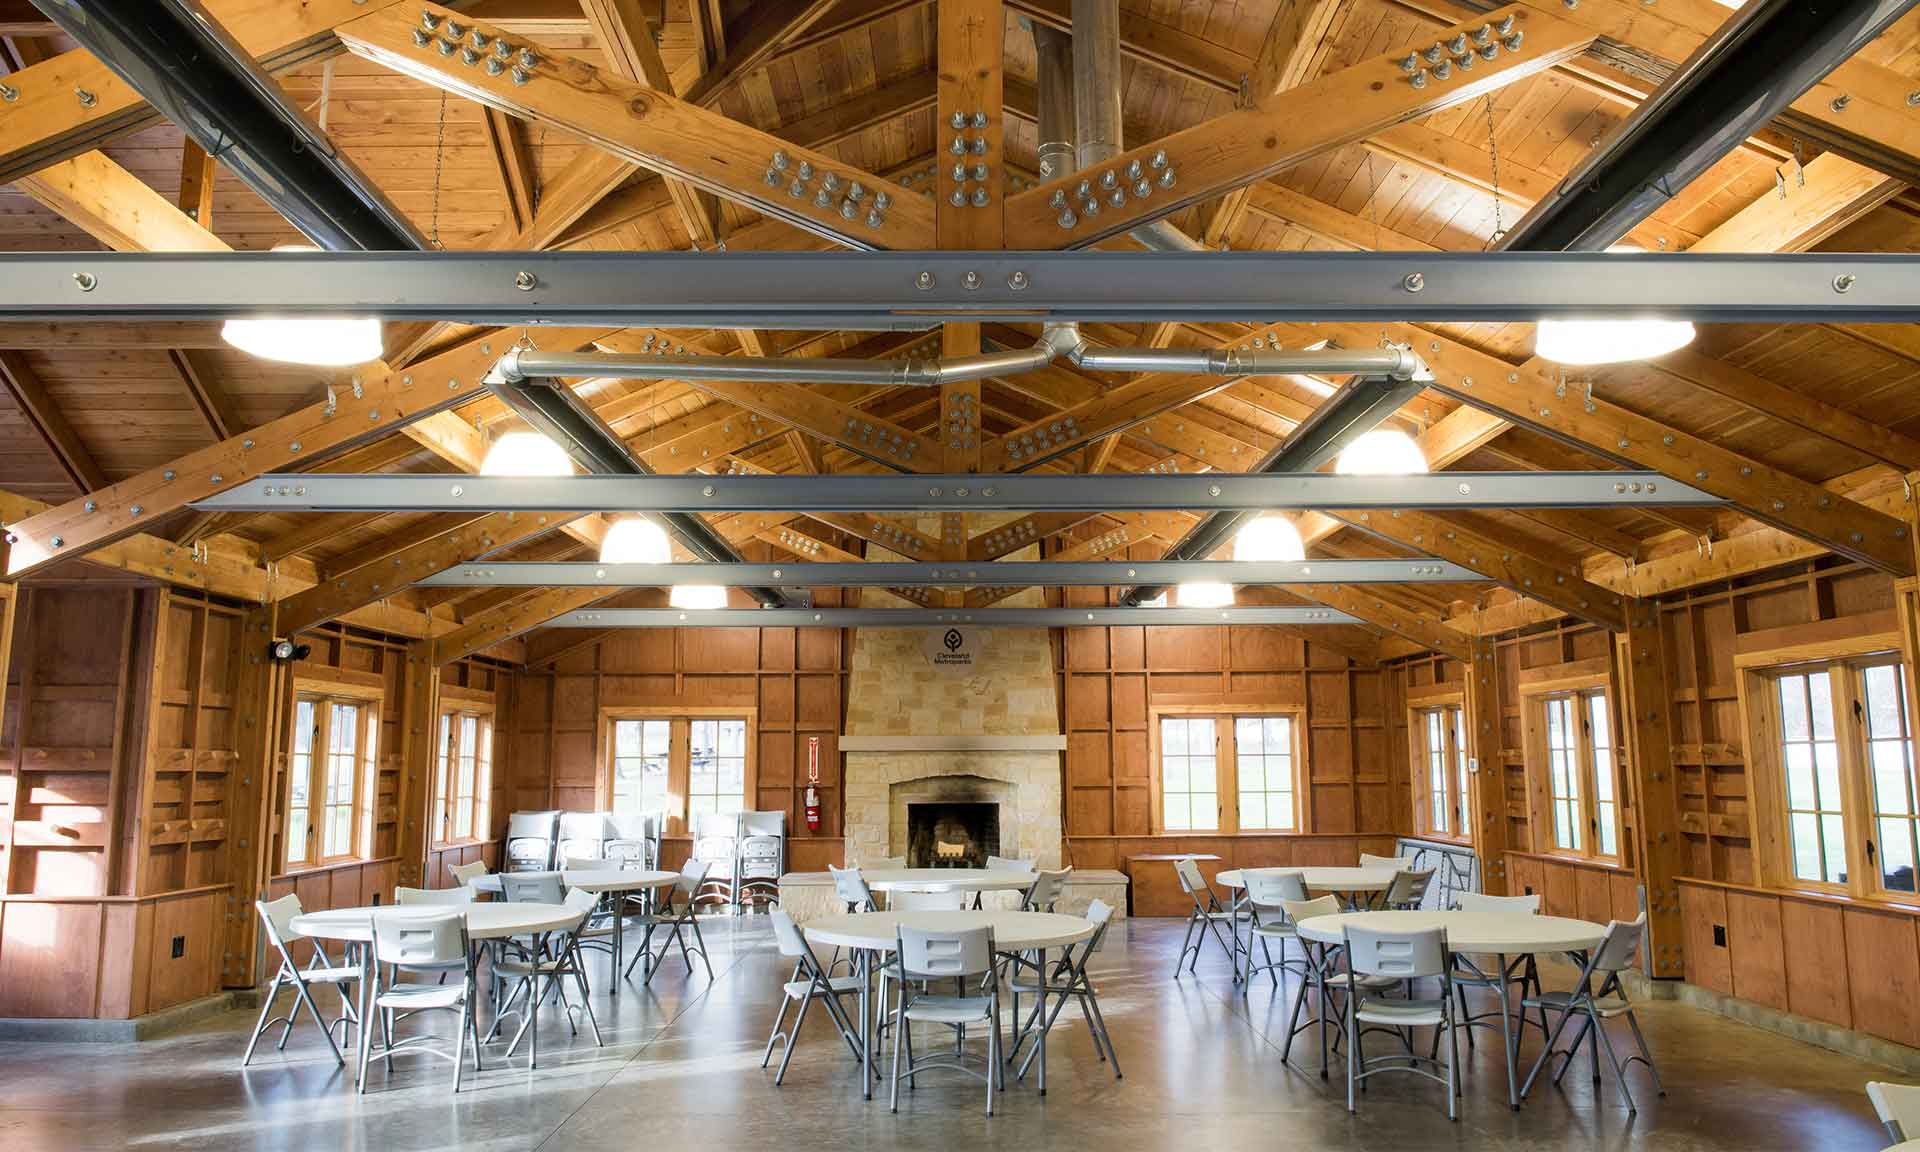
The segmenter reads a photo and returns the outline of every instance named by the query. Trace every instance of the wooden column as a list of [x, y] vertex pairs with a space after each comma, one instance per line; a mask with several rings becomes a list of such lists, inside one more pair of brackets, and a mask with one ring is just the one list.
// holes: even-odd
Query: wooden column
[[259, 921], [252, 902], [264, 896], [273, 866], [273, 787], [283, 750], [284, 711], [290, 680], [289, 665], [270, 660], [268, 648], [274, 637], [275, 609], [270, 605], [248, 613], [244, 619], [235, 706], [237, 759], [229, 782], [228, 876], [232, 886], [224, 920], [222, 984], [228, 987], [246, 987], [256, 983], [255, 954]]
[[1684, 975], [1684, 933], [1676, 878], [1686, 870], [1684, 846], [1678, 823], [1678, 799], [1672, 757], [1667, 676], [1657, 602], [1643, 599], [1629, 603], [1625, 633], [1626, 657], [1623, 669], [1623, 735], [1626, 742], [1636, 817], [1633, 836], [1638, 871], [1646, 892], [1649, 923], [1644, 960], [1647, 972], [1656, 977], [1678, 978]]
[[1510, 894], [1504, 857], [1507, 849], [1507, 794], [1496, 661], [1493, 646], [1488, 638], [1475, 638], [1471, 660], [1467, 662], [1463, 725], [1471, 768], [1470, 809], [1472, 816], [1471, 838], [1480, 861], [1483, 890], [1491, 894]]
[[433, 640], [425, 639], [409, 645], [403, 676], [403, 699], [401, 725], [401, 771], [397, 799], [399, 818], [399, 884], [412, 887], [425, 887], [425, 862], [432, 833], [429, 829], [441, 670], [434, 662]]

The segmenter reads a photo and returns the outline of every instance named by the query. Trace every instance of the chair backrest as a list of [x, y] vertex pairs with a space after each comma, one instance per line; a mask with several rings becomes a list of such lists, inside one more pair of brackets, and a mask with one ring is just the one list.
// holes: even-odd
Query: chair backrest
[[372, 914], [375, 960], [382, 964], [415, 965], [443, 964], [468, 959], [464, 912], [450, 911], [444, 914], [428, 916], [390, 912], [376, 912]]
[[740, 812], [739, 817], [739, 833], [742, 837], [751, 836], [785, 836], [786, 814], [784, 810], [754, 810]]
[[1413, 932], [1370, 929], [1349, 924], [1344, 933], [1349, 968], [1357, 974], [1380, 975], [1403, 979], [1442, 975], [1447, 971], [1447, 952], [1444, 929], [1436, 928]]
[[1643, 911], [1635, 920], [1627, 922], [1613, 921], [1609, 923], [1606, 935], [1591, 959], [1591, 970], [1600, 973], [1615, 973], [1631, 967], [1636, 963], [1646, 927], [1646, 915]]
[[513, 812], [510, 817], [506, 836], [510, 840], [521, 838], [554, 838], [561, 813], [557, 810]]
[[473, 904], [473, 896], [470, 890], [464, 887], [437, 889], [426, 889], [396, 886], [394, 893], [395, 904], [401, 906], [436, 905], [455, 906]]
[[1033, 881], [1026, 890], [1023, 900], [1023, 907], [1029, 910], [1051, 911], [1063, 892], [1067, 876], [1073, 870], [1069, 867], [1061, 870], [1037, 872]]
[[533, 812], [516, 812], [511, 815], [505, 840], [506, 848], [506, 868], [543, 869], [551, 866], [558, 833], [559, 810], [545, 810]]
[[598, 812], [583, 812], [567, 811], [560, 815], [558, 825], [558, 855], [562, 858], [599, 858], [602, 853], [602, 845], [609, 836], [610, 828], [605, 814]]
[[923, 892], [893, 891], [888, 894], [888, 909], [895, 911], [956, 911], [964, 909], [967, 894], [960, 891], [943, 891]]
[[998, 870], [1032, 872], [1036, 870], [1036, 863], [1031, 860], [1015, 858], [1008, 858], [992, 855], [986, 857], [986, 867], [990, 870]]
[[291, 893], [272, 901], [255, 900], [255, 905], [273, 944], [284, 953], [287, 942], [302, 938], [302, 934], [292, 929], [291, 920], [305, 911], [296, 893]]
[[1418, 871], [1404, 870], [1396, 873], [1383, 901], [1389, 906], [1416, 905], [1422, 901], [1434, 875], [1434, 870]]
[[992, 970], [994, 953], [991, 928], [986, 926], [962, 930], [924, 930], [901, 925], [896, 928], [898, 953], [904, 976], [915, 979], [935, 979], [984, 975]]
[[1396, 871], [1409, 871], [1413, 869], [1415, 862], [1412, 858], [1390, 857], [1383, 857], [1360, 852], [1359, 857], [1359, 866], [1363, 868], [1390, 868]]
[[1087, 940], [1083, 955], [1099, 950], [1114, 915], [1114, 908], [1096, 897], [1089, 901], [1084, 918], [1096, 926], [1094, 935]]
[[511, 902], [558, 904], [564, 900], [563, 884], [560, 872], [555, 871], [534, 872], [502, 874], [501, 879], [502, 889], [505, 899]]
[[673, 887], [675, 892], [690, 897], [695, 894], [704, 882], [711, 868], [711, 861], [689, 858], [683, 865]]
[[661, 814], [653, 812], [609, 814], [610, 838], [602, 844], [602, 854], [607, 860], [619, 862], [619, 866], [627, 868], [651, 868], [657, 866], [660, 831], [664, 821]]
[[1539, 894], [1512, 896], [1499, 896], [1468, 892], [1461, 892], [1456, 895], [1456, 907], [1461, 912], [1481, 913], [1538, 914], [1543, 900]]
[[569, 889], [563, 901], [567, 909], [580, 915], [583, 920], [598, 906], [601, 894], [584, 889]]
[[724, 813], [714, 812], [703, 812], [696, 816], [693, 823], [693, 834], [696, 839], [735, 839], [740, 833], [741, 813], [735, 812]]
[[468, 885], [475, 879], [488, 874], [488, 865], [483, 861], [476, 861], [465, 864], [453, 865], [448, 868], [449, 874], [461, 885]]
[[798, 958], [808, 953], [810, 950], [801, 931], [790, 915], [783, 909], [775, 907], [769, 912], [779, 952], [783, 957]]
[[589, 871], [603, 869], [608, 867], [609, 861], [599, 858], [570, 856], [563, 861], [562, 870]]
[[1173, 861], [1175, 870], [1183, 891], [1191, 895], [1206, 891], [1210, 891], [1210, 887], [1201, 872], [1197, 862], [1191, 858], [1183, 857]]
[[1867, 1082], [1866, 1092], [1879, 1118], [1893, 1140], [1902, 1141], [1920, 1136], [1920, 1087], [1886, 1082]]
[[1307, 894], [1302, 875], [1296, 871], [1274, 868], [1242, 869], [1243, 881], [1251, 903], [1259, 908], [1280, 908], [1285, 901], [1306, 901]]
[[1303, 920], [1321, 916], [1337, 914], [1341, 912], [1341, 903], [1338, 897], [1333, 895], [1325, 895], [1314, 899], [1301, 901], [1291, 900], [1283, 900], [1280, 906], [1289, 921], [1297, 924]]
[[857, 905], [863, 909], [871, 909], [874, 904], [872, 893], [858, 867], [839, 868], [829, 865], [829, 871], [833, 878], [837, 897], [846, 904]]

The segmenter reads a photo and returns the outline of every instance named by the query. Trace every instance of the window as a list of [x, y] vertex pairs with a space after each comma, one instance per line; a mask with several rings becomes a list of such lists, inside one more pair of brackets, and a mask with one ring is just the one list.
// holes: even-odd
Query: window
[[635, 710], [607, 710], [606, 794], [610, 808], [617, 813], [659, 812], [667, 815], [676, 833], [685, 831], [700, 814], [737, 812], [748, 807], [754, 726], [752, 716], [680, 716], [640, 713]]
[[1301, 826], [1297, 798], [1300, 760], [1295, 717], [1288, 715], [1161, 715], [1156, 723], [1158, 782], [1159, 830], [1167, 832], [1198, 831], [1295, 831]]
[[1559, 852], [1599, 858], [1619, 859], [1620, 801], [1618, 787], [1617, 742], [1612, 729], [1610, 702], [1604, 688], [1594, 688], [1533, 694], [1527, 704], [1532, 752], [1534, 798], [1542, 823], [1535, 831], [1536, 843]]
[[296, 693], [287, 775], [284, 863], [288, 866], [311, 866], [359, 856], [365, 841], [363, 827], [368, 810], [367, 797], [373, 784], [379, 700]]
[[1778, 806], [1759, 815], [1781, 830], [1778, 850], [1769, 864], [1771, 874], [1789, 883], [1827, 887], [1855, 895], [1912, 898], [1920, 893], [1915, 861], [1920, 858], [1920, 810], [1916, 809], [1915, 761], [1904, 665], [1889, 655], [1879, 654], [1763, 670], [1764, 702], [1771, 726], [1763, 739], [1772, 757], [1762, 799]]
[[1426, 825], [1424, 831], [1429, 834], [1467, 838], [1470, 834], [1470, 780], [1462, 710], [1457, 704], [1415, 710], [1414, 721], [1417, 755], [1422, 771], [1421, 783], [1425, 793], [1423, 805], [1417, 813]]
[[436, 844], [460, 843], [488, 839], [491, 833], [489, 804], [491, 788], [491, 762], [493, 751], [492, 716], [476, 711], [448, 711], [441, 716], [436, 758], [437, 762], [433, 826]]

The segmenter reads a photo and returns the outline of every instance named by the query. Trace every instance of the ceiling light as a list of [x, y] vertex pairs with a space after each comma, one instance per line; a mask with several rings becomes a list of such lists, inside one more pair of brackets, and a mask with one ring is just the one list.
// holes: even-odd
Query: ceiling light
[[1544, 319], [1537, 323], [1535, 353], [1541, 358], [1563, 364], [1591, 365], [1652, 359], [1685, 346], [1696, 337], [1692, 322], [1644, 318], [1622, 320]]
[[[308, 317], [264, 316], [225, 321], [221, 337], [228, 343], [258, 358], [319, 366], [345, 366], [374, 360], [382, 356], [381, 327], [378, 317], [328, 316]], [[319, 250], [309, 245], [277, 245], [274, 252], [313, 252]]]
[[654, 521], [639, 516], [612, 522], [602, 540], [599, 555], [599, 562], [603, 564], [663, 564], [671, 561], [671, 543], [665, 530]]
[[562, 447], [546, 436], [535, 432], [513, 432], [501, 436], [487, 452], [480, 470], [482, 475], [517, 477], [561, 477], [574, 475], [573, 462]]
[[1304, 559], [1304, 543], [1292, 520], [1276, 515], [1267, 515], [1254, 518], [1246, 522], [1236, 534], [1232, 558], [1236, 561], [1267, 562], [1296, 562]]
[[1335, 472], [1346, 475], [1395, 475], [1424, 474], [1430, 470], [1419, 445], [1403, 431], [1375, 429], [1358, 437], [1341, 452], [1336, 462]]
[[1234, 590], [1231, 584], [1213, 582], [1191, 582], [1178, 585], [1175, 592], [1174, 603], [1180, 608], [1215, 608], [1228, 607], [1234, 604]]
[[1145, 608], [1165, 608], [1168, 603], [1168, 593], [1163, 589], [1159, 594], [1151, 598], [1139, 602], [1138, 607]]
[[674, 585], [671, 590], [669, 598], [669, 607], [685, 610], [705, 610], [725, 608], [729, 602], [726, 587], [710, 585]]

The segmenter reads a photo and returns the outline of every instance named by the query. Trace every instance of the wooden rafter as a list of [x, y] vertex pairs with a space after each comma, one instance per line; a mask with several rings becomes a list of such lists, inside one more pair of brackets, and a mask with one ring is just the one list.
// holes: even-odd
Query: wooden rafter
[[0, 382], [24, 420], [42, 441], [77, 490], [84, 494], [107, 487], [105, 475], [22, 353], [0, 350]]
[[245, 427], [235, 411], [225, 389], [197, 362], [193, 352], [181, 349], [168, 349], [165, 354], [169, 364], [187, 392], [195, 411], [206, 425], [212, 438], [218, 442], [240, 433]]

